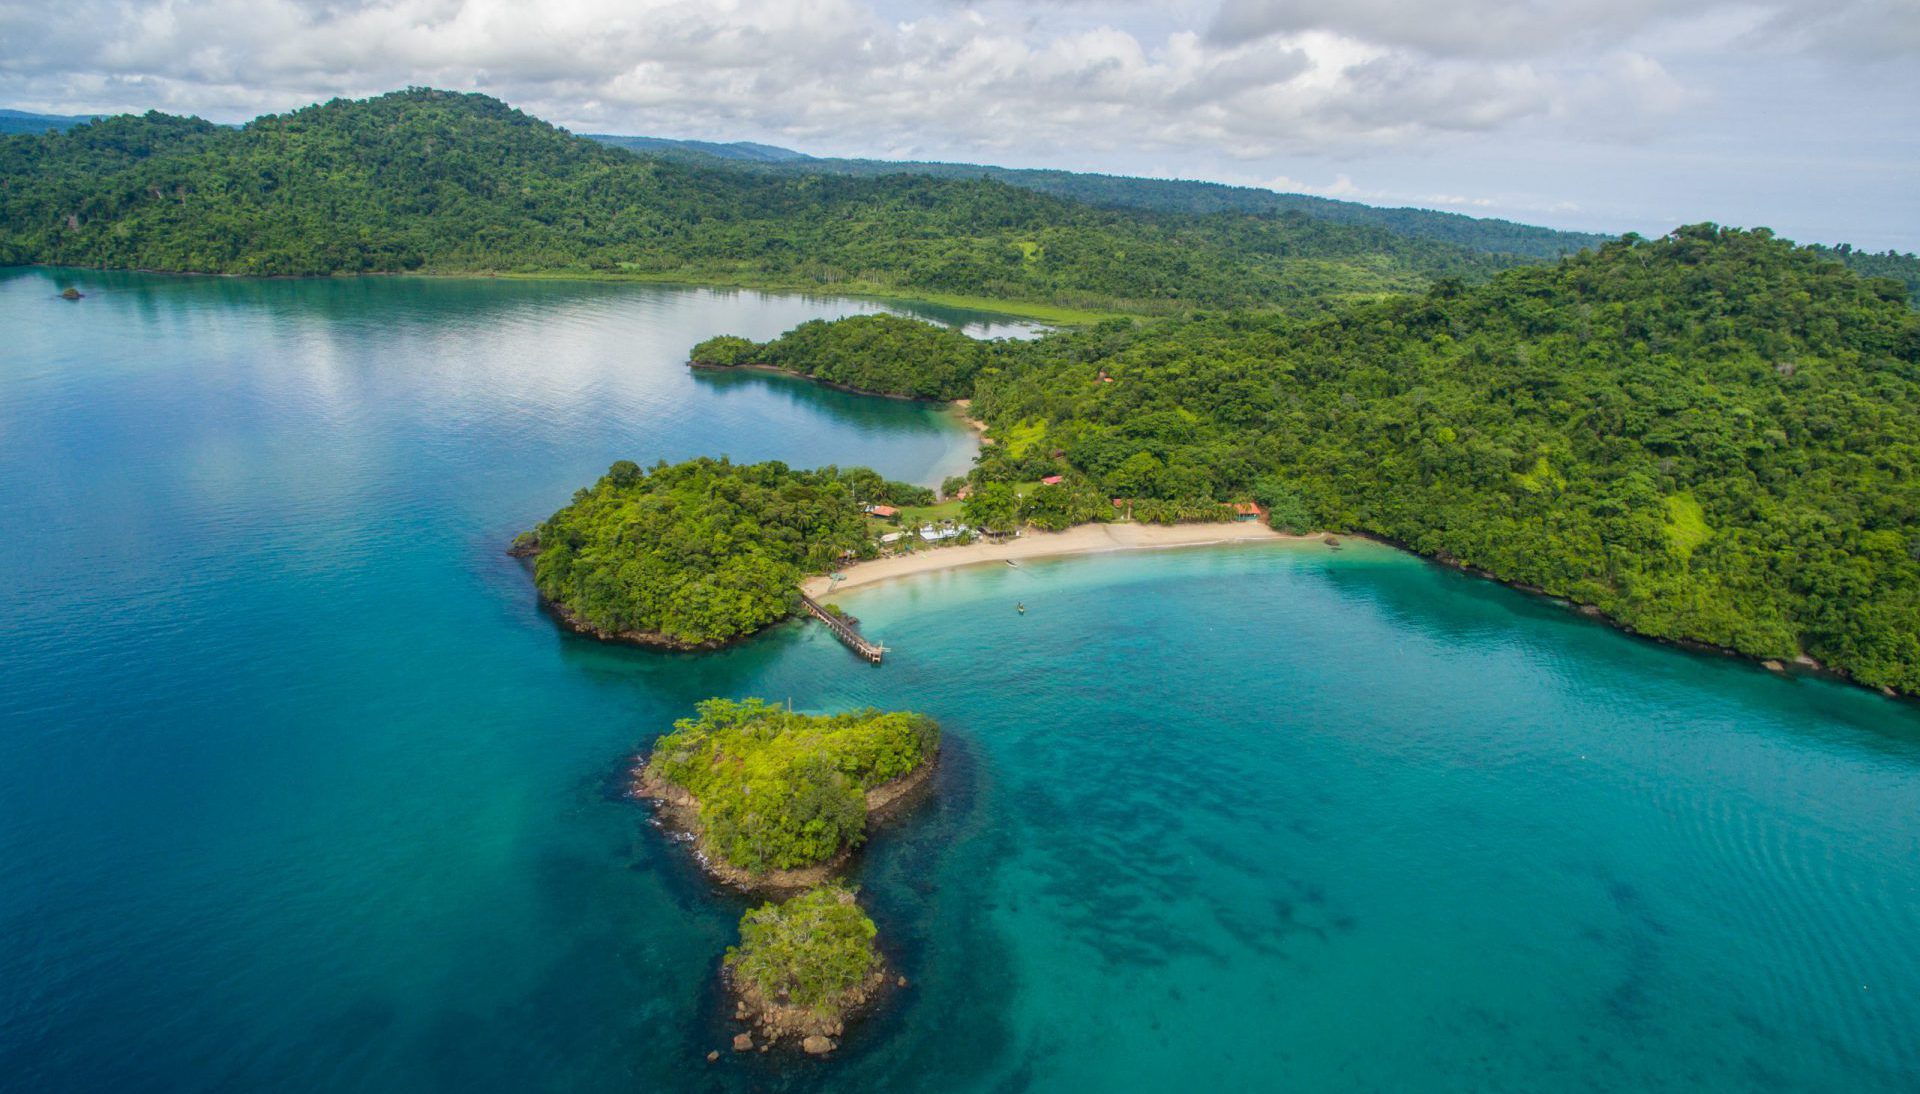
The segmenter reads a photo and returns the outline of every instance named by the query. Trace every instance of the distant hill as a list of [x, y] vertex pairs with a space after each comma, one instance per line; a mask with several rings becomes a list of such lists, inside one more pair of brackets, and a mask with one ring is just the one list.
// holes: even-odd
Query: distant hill
[[1891, 278], [1906, 284], [1910, 300], [1916, 307], [1920, 307], [1920, 257], [1912, 253], [1901, 253], [1890, 249], [1879, 253], [1856, 250], [1850, 245], [1842, 244], [1837, 247], [1814, 245], [1810, 248], [1825, 257], [1839, 261], [1863, 276]]
[[734, 161], [777, 163], [812, 159], [805, 154], [774, 146], [750, 142], [735, 142], [725, 143], [640, 136], [627, 136], [603, 134], [585, 134], [585, 138], [605, 144], [647, 154], [685, 154]]
[[[1502, 220], [1409, 207], [1390, 207], [1204, 181], [1160, 179], [947, 162], [828, 158], [763, 144], [726, 144], [658, 138], [593, 135], [591, 139], [636, 151], [692, 159], [727, 160], [730, 166], [873, 177], [902, 173], [952, 179], [985, 179], [1100, 206], [1205, 215], [1230, 212], [1257, 214], [1292, 213], [1330, 222], [1379, 228], [1406, 237], [1461, 246], [1477, 252], [1548, 260], [1599, 246], [1613, 237], [1602, 234], [1566, 231]], [[1906, 283], [1913, 304], [1920, 308], [1920, 256], [1892, 251], [1874, 253], [1844, 245], [1814, 248], [1864, 275], [1895, 278]]]
[[1158, 179], [962, 163], [826, 158], [762, 144], [728, 144], [647, 137], [590, 135], [590, 139], [639, 152], [699, 159], [721, 159], [737, 166], [763, 166], [777, 170], [874, 177], [901, 173], [948, 179], [985, 179], [1100, 206], [1203, 215], [1217, 213], [1267, 214], [1297, 213], [1321, 220], [1380, 228], [1408, 237], [1448, 243], [1487, 253], [1551, 259], [1599, 245], [1612, 237], [1600, 234], [1563, 231], [1508, 221], [1407, 207], [1387, 208], [1340, 200], [1203, 181]]
[[362, 101], [339, 100], [230, 127], [157, 113], [80, 124], [61, 134], [0, 138], [0, 264], [28, 262], [246, 274], [315, 274], [404, 270], [605, 274], [788, 288], [988, 298], [1052, 309], [1157, 313], [1195, 308], [1322, 308], [1347, 300], [1421, 289], [1440, 280], [1478, 281], [1523, 259], [1293, 213], [1212, 215], [1100, 207], [986, 179], [790, 172], [705, 154], [634, 154], [568, 133], [487, 96], [412, 88]]
[[43, 133], [50, 130], [63, 132], [78, 124], [98, 119], [105, 115], [62, 115], [40, 114], [10, 109], [0, 108], [0, 135], [31, 133]]

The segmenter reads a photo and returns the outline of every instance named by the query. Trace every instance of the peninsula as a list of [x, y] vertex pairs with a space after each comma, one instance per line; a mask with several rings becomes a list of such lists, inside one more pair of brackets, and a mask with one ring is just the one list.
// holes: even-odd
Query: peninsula
[[[989, 345], [974, 377], [968, 412], [988, 425], [987, 441], [967, 479], [948, 482], [951, 510], [909, 508], [899, 516], [928, 543], [973, 533], [1049, 532], [1128, 517], [1140, 524], [1187, 524], [1258, 512], [1273, 528], [1363, 533], [1451, 565], [1562, 600], [1647, 637], [1828, 670], [1890, 694], [1920, 694], [1920, 472], [1920, 415], [1920, 321], [1900, 281], [1861, 277], [1815, 248], [1797, 247], [1768, 233], [1693, 224], [1656, 241], [1629, 237], [1547, 267], [1506, 271], [1484, 285], [1442, 284], [1423, 294], [1349, 306], [1323, 319], [1227, 312], [1138, 324], [1126, 320]], [[815, 375], [800, 347], [828, 362], [870, 335], [829, 323], [781, 349], [783, 368]], [[945, 563], [945, 559], [844, 567], [849, 580]]]
[[797, 471], [777, 462], [737, 466], [726, 459], [701, 458], [644, 470], [631, 461], [617, 461], [593, 487], [577, 492], [573, 501], [514, 543], [514, 553], [533, 558], [534, 582], [544, 604], [570, 629], [603, 639], [678, 649], [717, 648], [789, 616], [798, 605], [797, 587], [804, 574], [878, 552], [864, 511], [873, 504], [931, 504], [933, 491], [887, 480], [867, 469]]

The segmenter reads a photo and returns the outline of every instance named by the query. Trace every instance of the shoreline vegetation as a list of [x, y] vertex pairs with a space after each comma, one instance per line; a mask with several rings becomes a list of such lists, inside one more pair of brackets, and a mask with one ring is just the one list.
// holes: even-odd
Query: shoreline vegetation
[[970, 397], [976, 376], [990, 361], [999, 343], [977, 340], [956, 329], [884, 313], [806, 322], [765, 343], [731, 335], [720, 335], [698, 343], [689, 352], [689, 364], [696, 368], [732, 368], [782, 371], [862, 393], [945, 401]]

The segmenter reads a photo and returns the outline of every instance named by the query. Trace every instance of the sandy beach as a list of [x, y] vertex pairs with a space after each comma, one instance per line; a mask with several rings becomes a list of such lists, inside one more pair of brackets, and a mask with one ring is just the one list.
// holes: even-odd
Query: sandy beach
[[1238, 542], [1319, 538], [1292, 536], [1273, 530], [1262, 523], [1250, 521], [1154, 525], [1129, 522], [1080, 525], [1061, 533], [1031, 532], [1002, 543], [978, 542], [974, 544], [923, 549], [910, 554], [855, 563], [838, 571], [844, 578], [836, 583], [826, 576], [810, 577], [801, 588], [815, 598], [907, 575], [983, 563], [1139, 549], [1167, 548]]

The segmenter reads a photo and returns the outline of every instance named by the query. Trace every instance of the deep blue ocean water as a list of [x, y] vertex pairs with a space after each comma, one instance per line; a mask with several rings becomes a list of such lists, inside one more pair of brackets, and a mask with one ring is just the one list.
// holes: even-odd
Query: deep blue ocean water
[[[1869, 693], [1640, 642], [1545, 603], [1374, 546], [1272, 545], [1121, 554], [923, 576], [837, 597], [896, 652], [876, 671], [812, 625], [792, 624], [721, 655], [683, 656], [601, 646], [557, 633], [502, 545], [617, 460], [702, 454], [869, 465], [931, 482], [966, 462], [971, 441], [939, 410], [764, 377], [695, 378], [682, 366], [688, 345], [723, 330], [764, 338], [807, 318], [873, 309], [870, 303], [657, 287], [394, 279], [258, 282], [10, 270], [0, 280], [0, 1087], [28, 1090], [1783, 1090], [1914, 1091], [1920, 1073], [1920, 712]], [[860, 703], [926, 709], [948, 728], [933, 800], [873, 839], [855, 875], [910, 986], [827, 1062], [703, 1056], [727, 1036], [712, 976], [744, 902], [714, 891], [618, 790], [625, 762], [701, 697], [752, 693], [824, 710]]]

